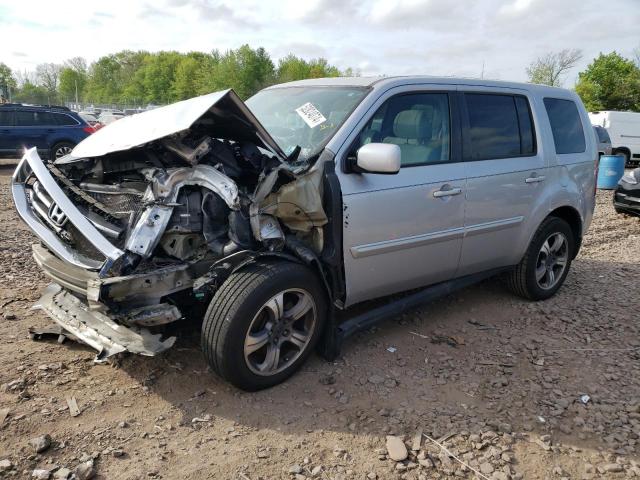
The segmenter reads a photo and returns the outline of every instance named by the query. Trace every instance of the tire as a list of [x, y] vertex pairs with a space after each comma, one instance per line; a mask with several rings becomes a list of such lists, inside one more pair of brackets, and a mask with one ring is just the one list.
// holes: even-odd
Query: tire
[[[563, 284], [569, 271], [574, 254], [576, 242], [571, 229], [567, 222], [560, 218], [551, 216], [546, 218], [538, 228], [522, 260], [508, 276], [507, 283], [511, 291], [524, 298], [535, 301], [547, 299], [554, 295]], [[559, 264], [564, 260], [564, 267], [561, 271], [551, 265], [551, 274], [548, 266], [553, 264], [554, 257], [544, 253], [543, 248], [546, 242], [547, 252], [553, 253]], [[564, 248], [560, 242], [563, 237], [566, 244]], [[552, 252], [555, 247], [559, 248], [557, 252]]]
[[75, 146], [75, 144], [68, 142], [59, 142], [52, 147], [50, 151], [49, 158], [52, 161], [54, 161], [71, 152], [71, 151]]
[[614, 154], [615, 155], [623, 156], [625, 160], [624, 161], [625, 168], [628, 168], [632, 166], [632, 162], [630, 161], [630, 157], [628, 153], [625, 151], [617, 150], [619, 151], [615, 151]]
[[[270, 387], [282, 382], [292, 375], [305, 361], [319, 340], [325, 321], [327, 309], [325, 291], [317, 275], [306, 266], [292, 262], [280, 261], [276, 262], [252, 264], [232, 274], [215, 294], [206, 312], [202, 327], [201, 343], [203, 352], [211, 368], [224, 379], [243, 390], [254, 391]], [[297, 320], [292, 320], [295, 314], [300, 315]], [[283, 313], [278, 317], [276, 311]]]

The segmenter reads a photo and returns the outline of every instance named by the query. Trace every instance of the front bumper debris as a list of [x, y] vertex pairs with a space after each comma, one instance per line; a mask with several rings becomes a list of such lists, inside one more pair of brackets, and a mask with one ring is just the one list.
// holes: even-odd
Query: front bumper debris
[[65, 330], [98, 351], [97, 360], [101, 360], [118, 353], [125, 351], [148, 356], [154, 356], [169, 348], [174, 344], [176, 337], [171, 337], [161, 340], [161, 334], [153, 334], [147, 328], [126, 327], [117, 323], [109, 316], [99, 311], [93, 311], [78, 298], [57, 284], [53, 283], [46, 288], [42, 296], [33, 308], [43, 310], [58, 324]]

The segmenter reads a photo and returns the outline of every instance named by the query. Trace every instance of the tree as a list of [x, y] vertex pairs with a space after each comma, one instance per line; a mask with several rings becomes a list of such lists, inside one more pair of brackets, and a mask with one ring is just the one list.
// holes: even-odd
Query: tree
[[204, 59], [198, 59], [198, 57], [190, 56], [186, 56], [180, 60], [177, 66], [172, 87], [172, 94], [173, 100], [183, 100], [198, 95], [198, 88], [199, 72], [204, 62]]
[[54, 103], [56, 100], [60, 74], [62, 68], [61, 65], [50, 63], [46, 63], [36, 66], [36, 75], [38, 83], [41, 86], [48, 92], [48, 103]]
[[17, 83], [12, 71], [6, 64], [0, 62], [0, 94], [2, 94], [7, 98], [9, 98], [11, 92], [15, 90], [17, 86]]
[[538, 58], [527, 67], [526, 71], [531, 83], [541, 84], [558, 87], [562, 85], [562, 76], [569, 70], [575, 66], [578, 61], [582, 58], [582, 54], [581, 50], [573, 49], [574, 50], [565, 49], [558, 52], [550, 53]]
[[614, 51], [606, 55], [601, 53], [584, 71], [579, 73], [579, 77], [576, 89], [587, 109], [591, 111], [604, 110], [625, 110], [640, 111], [640, 68], [631, 60], [623, 57]]
[[[314, 59], [307, 61], [292, 54], [290, 54], [279, 61], [277, 72], [276, 74], [278, 82], [285, 82], [309, 78], [316, 78], [341, 76], [342, 74], [338, 68], [329, 64], [327, 60], [323, 58]], [[349, 74], [353, 74], [352, 70], [348, 68]]]
[[76, 94], [77, 92], [78, 99], [83, 98], [83, 93], [87, 80], [87, 76], [85, 72], [81, 72], [69, 67], [63, 67], [60, 73], [59, 88], [60, 95], [63, 101], [70, 101], [76, 99]]
[[26, 80], [19, 90], [13, 95], [13, 101], [20, 102], [38, 104], [46, 104], [50, 103], [50, 94], [44, 87], [36, 85], [28, 80]]

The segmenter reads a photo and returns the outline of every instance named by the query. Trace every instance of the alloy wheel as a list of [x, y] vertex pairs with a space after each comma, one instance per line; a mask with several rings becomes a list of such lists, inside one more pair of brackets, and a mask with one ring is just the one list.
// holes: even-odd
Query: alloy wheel
[[568, 241], [565, 235], [559, 232], [555, 232], [548, 237], [542, 245], [537, 258], [535, 274], [537, 284], [541, 288], [547, 290], [553, 288], [561, 279], [567, 266], [568, 260]]
[[65, 145], [64, 145], [57, 148], [54, 155], [56, 159], [58, 159], [62, 157], [71, 153], [72, 149], [72, 147]]
[[317, 320], [317, 311], [314, 299], [308, 292], [302, 289], [287, 289], [275, 295], [261, 307], [253, 319], [246, 334], [244, 346], [244, 357], [249, 370], [258, 375], [269, 376], [277, 374], [292, 365], [303, 353], [311, 340]]

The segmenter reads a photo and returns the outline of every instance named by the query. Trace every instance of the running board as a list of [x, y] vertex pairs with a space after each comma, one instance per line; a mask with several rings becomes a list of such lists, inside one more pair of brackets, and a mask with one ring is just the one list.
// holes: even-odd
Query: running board
[[342, 314], [334, 309], [331, 314], [333, 318], [329, 320], [328, 330], [319, 353], [330, 362], [339, 356], [342, 344], [345, 340], [360, 331], [365, 330], [389, 318], [398, 316], [410, 310], [499, 274], [510, 270], [514, 267], [502, 267], [439, 283], [397, 298], [389, 297], [389, 301], [383, 305], [373, 308], [349, 318], [347, 310]]

